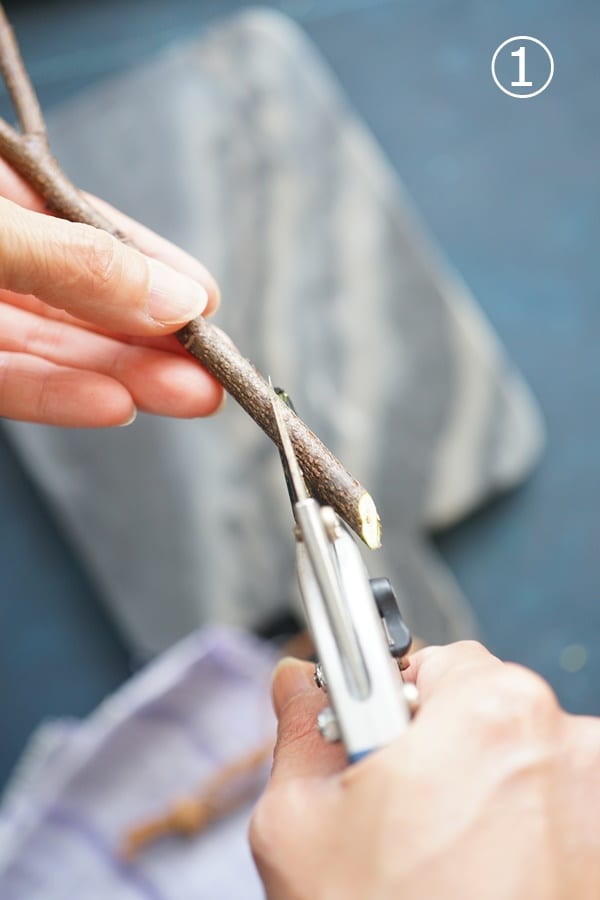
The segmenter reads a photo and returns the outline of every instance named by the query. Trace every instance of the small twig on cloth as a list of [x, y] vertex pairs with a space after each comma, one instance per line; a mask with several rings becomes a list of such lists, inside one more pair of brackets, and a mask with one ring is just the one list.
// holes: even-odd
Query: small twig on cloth
[[[189, 837], [200, 833], [217, 820], [233, 813], [255, 798], [262, 786], [257, 784], [257, 778], [261, 773], [264, 765], [272, 756], [275, 740], [271, 737], [258, 747], [218, 769], [206, 782], [198, 793], [191, 794], [176, 801], [166, 810], [132, 825], [123, 838], [118, 849], [119, 856], [126, 861], [133, 861], [140, 853], [160, 839], [174, 835]], [[300, 631], [288, 639], [280, 648], [281, 655], [308, 659], [314, 655], [314, 644], [308, 631]]]
[[[129, 829], [121, 841], [118, 852], [123, 861], [131, 861], [157, 841], [173, 835], [189, 837], [200, 834], [214, 822], [241, 809], [248, 802], [255, 799], [258, 793], [257, 776], [261, 774], [265, 762], [271, 757], [274, 746], [274, 739], [268, 739], [265, 743], [217, 770], [207, 781], [199, 792], [182, 798], [171, 805], [163, 812], [138, 822]], [[313, 657], [316, 648], [308, 631], [300, 631], [288, 640], [280, 649], [283, 656], [294, 656], [304, 660]], [[411, 653], [422, 648], [425, 644], [419, 638], [412, 640]], [[408, 656], [398, 661], [401, 669], [408, 667]]]
[[[257, 778], [261, 773], [264, 765], [272, 756], [275, 741], [273, 736], [256, 748], [219, 768], [206, 782], [198, 793], [191, 794], [176, 801], [164, 811], [135, 824], [127, 831], [118, 848], [119, 856], [126, 861], [132, 861], [144, 850], [159, 840], [169, 836], [176, 835], [189, 837], [200, 833], [217, 820], [233, 813], [255, 798], [262, 786], [257, 784]], [[314, 644], [308, 631], [300, 631], [288, 639], [280, 648], [280, 655], [308, 659], [314, 655]]]
[[274, 740], [270, 739], [249, 753], [220, 768], [206, 783], [198, 794], [189, 796], [177, 801], [165, 812], [142, 821], [132, 827], [126, 834], [119, 849], [119, 855], [126, 861], [132, 861], [148, 846], [165, 837], [174, 835], [189, 836], [198, 834], [215, 821], [236, 811], [257, 795], [256, 777], [264, 765], [272, 756]]

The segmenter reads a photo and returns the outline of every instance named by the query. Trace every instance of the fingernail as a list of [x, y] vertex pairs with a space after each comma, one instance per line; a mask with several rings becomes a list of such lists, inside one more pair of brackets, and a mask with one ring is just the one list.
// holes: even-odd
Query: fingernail
[[133, 413], [130, 418], [126, 421], [122, 423], [119, 424], [118, 427], [125, 427], [131, 425], [135, 420], [137, 416], [137, 409], [134, 409]]
[[202, 313], [208, 303], [208, 294], [202, 285], [155, 259], [148, 259], [150, 277], [149, 290], [146, 306], [147, 312], [155, 321], [169, 325], [188, 322]]
[[277, 715], [294, 696], [316, 689], [311, 666], [293, 657], [285, 657], [277, 664], [272, 677], [272, 693], [274, 709]]

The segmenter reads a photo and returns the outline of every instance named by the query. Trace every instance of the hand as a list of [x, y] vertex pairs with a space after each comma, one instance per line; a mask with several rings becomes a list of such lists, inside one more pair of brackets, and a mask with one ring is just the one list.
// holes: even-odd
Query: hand
[[1, 159], [0, 164], [0, 416], [50, 424], [82, 427], [127, 424], [138, 410], [177, 417], [195, 417], [213, 413], [222, 404], [223, 392], [218, 382], [191, 359], [170, 333], [199, 314], [214, 312], [219, 300], [216, 282], [202, 265], [186, 253], [94, 198], [88, 198], [145, 252], [127, 247], [101, 230], [44, 215], [42, 202]]
[[256, 810], [251, 827], [251, 845], [270, 900], [438, 900], [533, 900], [553, 898], [600, 898], [600, 720], [566, 715], [559, 707], [547, 683], [526, 669], [499, 661], [478, 644], [469, 642], [418, 651], [405, 674], [418, 685], [423, 706], [406, 733], [393, 744], [346, 769], [340, 748], [326, 744], [317, 732], [314, 718], [326, 700], [312, 682], [310, 665], [285, 659], [275, 672], [272, 695], [280, 726], [271, 781]]

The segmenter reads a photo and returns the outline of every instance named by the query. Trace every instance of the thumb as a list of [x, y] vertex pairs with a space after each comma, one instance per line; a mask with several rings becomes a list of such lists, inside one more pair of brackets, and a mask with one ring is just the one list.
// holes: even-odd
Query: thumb
[[146, 256], [99, 229], [26, 210], [0, 197], [0, 219], [2, 223], [2, 240], [0, 244], [0, 287], [22, 294], [32, 294], [52, 306], [62, 309], [77, 317], [110, 330], [139, 335], [150, 335], [170, 332], [201, 313], [207, 305], [208, 295], [204, 286], [161, 262]]
[[272, 686], [273, 705], [278, 719], [278, 732], [273, 761], [272, 780], [311, 776], [327, 776], [342, 769], [346, 763], [342, 746], [327, 743], [317, 729], [317, 715], [327, 704], [326, 697], [316, 685], [313, 678], [314, 665], [291, 658], [283, 658], [275, 669]]

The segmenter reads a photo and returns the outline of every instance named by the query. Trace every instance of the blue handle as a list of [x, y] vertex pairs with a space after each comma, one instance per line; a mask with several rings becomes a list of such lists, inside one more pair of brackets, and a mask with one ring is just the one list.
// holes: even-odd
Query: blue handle
[[348, 756], [348, 760], [349, 764], [354, 764], [358, 762], [367, 756], [374, 750], [368, 749], [351, 754]]

